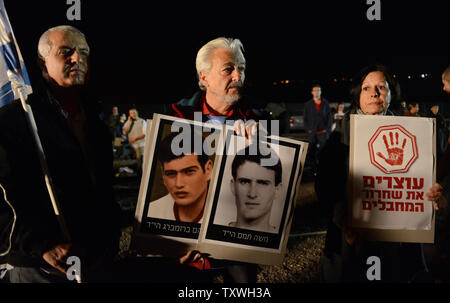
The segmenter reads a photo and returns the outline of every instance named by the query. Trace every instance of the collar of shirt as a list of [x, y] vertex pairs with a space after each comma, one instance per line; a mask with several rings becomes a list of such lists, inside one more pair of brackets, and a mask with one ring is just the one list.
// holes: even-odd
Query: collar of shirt
[[[209, 105], [207, 104], [205, 94], [203, 94], [201, 95], [202, 101], [202, 105], [203, 103], [202, 110], [202, 114], [205, 115], [218, 116], [214, 114], [210, 111]], [[226, 117], [228, 118], [231, 117], [234, 113], [234, 109], [233, 108], [227, 113]], [[223, 117], [225, 117], [224, 115]]]

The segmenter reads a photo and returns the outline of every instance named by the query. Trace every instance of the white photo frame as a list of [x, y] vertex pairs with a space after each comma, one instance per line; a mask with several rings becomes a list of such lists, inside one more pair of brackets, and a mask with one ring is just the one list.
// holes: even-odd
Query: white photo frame
[[[161, 212], [170, 212], [173, 208], [173, 198], [171, 205], [168, 200], [167, 207], [160, 208], [158, 211], [151, 212], [150, 207], [151, 203], [170, 197], [170, 195], [162, 182], [161, 169], [158, 163], [157, 158], [158, 150], [163, 139], [171, 133], [172, 124], [177, 126], [182, 131], [186, 130], [200, 132], [205, 136], [216, 138], [215, 144], [220, 144], [222, 127], [190, 120], [182, 119], [159, 114], [154, 114], [151, 125], [152, 126], [147, 128], [146, 137], [146, 145], [144, 153], [144, 159], [143, 170], [135, 216], [135, 222], [133, 230], [132, 245], [132, 249], [144, 254], [171, 256], [179, 256], [196, 247], [200, 230], [201, 223], [187, 222], [182, 222], [175, 219], [164, 217]], [[211, 155], [209, 158], [214, 162], [215, 156]]]
[[284, 186], [279, 198], [272, 206], [272, 222], [277, 228], [273, 231], [264, 231], [230, 226], [228, 221], [232, 221], [236, 208], [230, 200], [233, 200], [230, 192], [229, 185], [231, 176], [230, 169], [231, 162], [238, 151], [246, 145], [245, 141], [242, 137], [234, 135], [234, 130], [230, 127], [226, 128], [223, 151], [217, 155], [213, 180], [210, 187], [207, 204], [206, 217], [201, 229], [199, 240], [199, 250], [208, 253], [214, 258], [261, 264], [273, 265], [280, 264], [284, 258], [286, 246], [295, 208], [295, 201], [298, 196], [302, 174], [304, 166], [308, 143], [280, 137], [268, 137], [260, 143], [268, 143], [279, 155], [283, 170], [282, 182]]

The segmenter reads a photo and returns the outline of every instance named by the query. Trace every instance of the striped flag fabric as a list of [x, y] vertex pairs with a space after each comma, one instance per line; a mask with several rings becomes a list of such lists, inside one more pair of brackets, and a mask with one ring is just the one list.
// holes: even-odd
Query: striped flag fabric
[[17, 43], [14, 36], [4, 4], [4, 0], [0, 0], [0, 82], [0, 107], [1, 107], [19, 98], [19, 90], [22, 90], [24, 97], [32, 93], [31, 83], [21, 54]]

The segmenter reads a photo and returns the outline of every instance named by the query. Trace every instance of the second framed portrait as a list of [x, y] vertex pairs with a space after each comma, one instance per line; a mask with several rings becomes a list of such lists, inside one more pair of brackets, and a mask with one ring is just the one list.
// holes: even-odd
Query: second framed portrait
[[304, 142], [278, 137], [269, 137], [250, 143], [240, 136], [235, 136], [232, 128], [227, 129], [225, 144], [216, 161], [215, 165], [220, 166], [213, 178], [211, 191], [215, 194], [209, 196], [205, 220], [203, 224], [200, 236], [200, 250], [210, 253], [213, 257], [262, 264], [280, 264], [283, 258], [293, 216], [296, 195], [298, 192], [308, 144]]

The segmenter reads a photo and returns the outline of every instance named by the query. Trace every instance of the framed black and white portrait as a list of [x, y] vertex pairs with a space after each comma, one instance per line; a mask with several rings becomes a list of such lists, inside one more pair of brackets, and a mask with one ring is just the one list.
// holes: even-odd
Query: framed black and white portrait
[[251, 143], [240, 136], [235, 136], [232, 128], [227, 128], [223, 148], [218, 154], [215, 165], [219, 167], [215, 172], [211, 184], [211, 194], [208, 198], [206, 216], [200, 235], [200, 249], [209, 253], [214, 257], [263, 264], [279, 264], [283, 258], [295, 206], [295, 197], [298, 192], [307, 149], [307, 143], [290, 139], [278, 137], [271, 137], [261, 138]]

